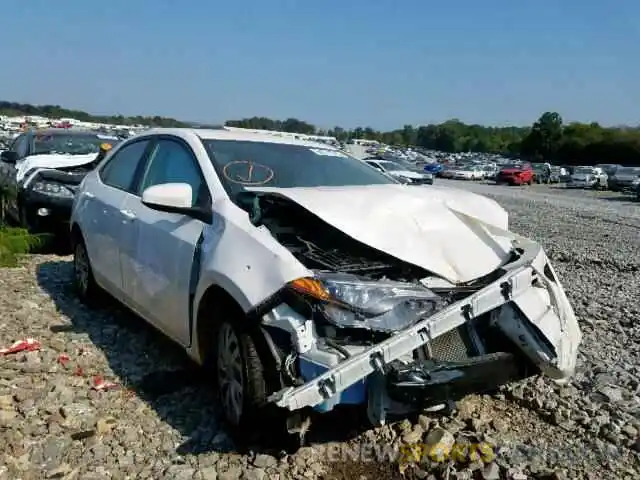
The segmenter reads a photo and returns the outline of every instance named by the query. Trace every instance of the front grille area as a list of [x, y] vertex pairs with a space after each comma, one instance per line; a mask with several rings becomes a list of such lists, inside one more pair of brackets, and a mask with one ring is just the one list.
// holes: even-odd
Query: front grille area
[[442, 335], [433, 340], [431, 347], [432, 356], [435, 360], [455, 362], [465, 360], [472, 356], [466, 342], [467, 334], [465, 330], [465, 326], [461, 326]]

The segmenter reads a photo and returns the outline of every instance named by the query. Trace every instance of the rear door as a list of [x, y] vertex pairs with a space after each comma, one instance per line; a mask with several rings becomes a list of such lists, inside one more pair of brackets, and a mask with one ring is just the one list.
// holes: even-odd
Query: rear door
[[152, 186], [168, 183], [188, 183], [193, 189], [193, 204], [211, 205], [211, 196], [195, 154], [189, 145], [177, 137], [161, 136], [154, 145], [147, 161], [136, 193], [128, 198], [123, 207], [134, 218], [122, 244], [121, 258], [124, 284], [129, 292], [133, 293], [135, 309], [165, 333], [181, 344], [188, 345], [190, 336], [189, 320], [192, 314], [191, 310], [200, 267], [198, 256], [204, 222], [184, 215], [157, 211], [142, 204], [141, 197], [144, 190]]
[[132, 218], [128, 211], [123, 208], [126, 200], [132, 195], [142, 162], [149, 150], [150, 141], [147, 137], [124, 145], [100, 169], [97, 173], [86, 180], [91, 183], [84, 186], [78, 201], [82, 203], [83, 232], [94, 272], [100, 283], [115, 291], [124, 291], [120, 259], [121, 243], [132, 227]]

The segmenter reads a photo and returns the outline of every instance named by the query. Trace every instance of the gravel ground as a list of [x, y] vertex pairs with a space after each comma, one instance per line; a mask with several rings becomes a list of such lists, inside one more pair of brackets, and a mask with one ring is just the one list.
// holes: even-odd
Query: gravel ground
[[[41, 350], [0, 357], [0, 479], [78, 478], [222, 479], [321, 478], [350, 480], [408, 478], [492, 479], [505, 478], [640, 478], [640, 312], [637, 300], [640, 289], [640, 205], [610, 193], [576, 192], [543, 186], [514, 188], [441, 181], [492, 196], [510, 211], [513, 230], [542, 242], [563, 281], [583, 328], [584, 339], [575, 383], [561, 390], [540, 377], [512, 385], [493, 396], [472, 396], [462, 400], [453, 416], [429, 414], [374, 430], [361, 431], [350, 412], [327, 415], [310, 436], [311, 445], [289, 454], [264, 449], [238, 453], [216, 423], [212, 394], [202, 376], [173, 345], [135, 317], [115, 307], [97, 313], [80, 306], [69, 288], [71, 266], [68, 257], [31, 255], [19, 269], [0, 269], [0, 347], [29, 336], [42, 343]], [[490, 445], [484, 456], [463, 463], [426, 461], [415, 464], [396, 463], [400, 443], [430, 443], [436, 438], [458, 445]], [[117, 384], [113, 389], [95, 390], [96, 377]]]

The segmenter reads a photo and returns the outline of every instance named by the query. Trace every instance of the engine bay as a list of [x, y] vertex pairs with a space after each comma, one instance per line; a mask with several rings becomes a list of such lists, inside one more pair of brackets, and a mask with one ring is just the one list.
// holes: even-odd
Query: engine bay
[[[297, 204], [286, 199], [275, 195], [245, 192], [241, 197], [240, 205], [250, 214], [253, 224], [266, 227], [278, 242], [284, 246], [304, 265], [310, 269], [354, 274], [372, 280], [388, 280], [422, 285], [425, 279], [435, 278], [431, 272], [405, 262], [353, 239]], [[324, 320], [318, 312], [308, 312], [313, 317], [319, 336], [339, 345], [373, 345], [389, 338], [392, 334], [364, 328], [337, 327]], [[434, 341], [433, 351], [427, 354], [436, 358], [459, 357], [456, 352], [465, 351], [470, 344], [479, 341], [471, 342], [467, 331], [470, 326], [466, 326]], [[441, 298], [440, 309], [466, 297], [493, 281], [493, 274], [470, 285], [463, 285], [453, 288], [429, 288]], [[481, 323], [487, 323], [486, 317]]]
[[255, 226], [264, 225], [270, 231], [276, 240], [288, 249], [306, 268], [354, 274], [374, 280], [384, 279], [412, 283], [431, 275], [430, 272], [402, 261], [392, 256], [361, 243], [345, 234], [295, 203], [281, 197], [266, 195], [244, 194], [240, 205], [251, 214]]

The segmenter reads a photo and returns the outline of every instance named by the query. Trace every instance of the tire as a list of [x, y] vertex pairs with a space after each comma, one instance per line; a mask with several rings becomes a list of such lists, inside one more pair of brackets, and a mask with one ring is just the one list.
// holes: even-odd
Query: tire
[[[286, 425], [284, 416], [277, 407], [268, 404], [267, 398], [271, 392], [266, 377], [268, 369], [258, 347], [258, 333], [243, 326], [249, 322], [238, 313], [220, 321], [215, 333], [212, 364], [215, 381], [217, 402], [223, 421], [234, 441], [242, 445], [261, 441], [267, 436], [273, 437], [275, 433], [284, 433]], [[265, 413], [273, 407], [273, 412]]]
[[85, 305], [94, 307], [99, 305], [103, 297], [103, 293], [95, 280], [89, 258], [84, 241], [79, 239], [74, 246], [74, 261], [73, 259], [74, 274], [73, 281], [76, 292], [79, 298]]
[[36, 231], [32, 221], [31, 220], [28, 212], [25, 206], [20, 202], [18, 206], [19, 216], [19, 225], [30, 233], [36, 233]]

